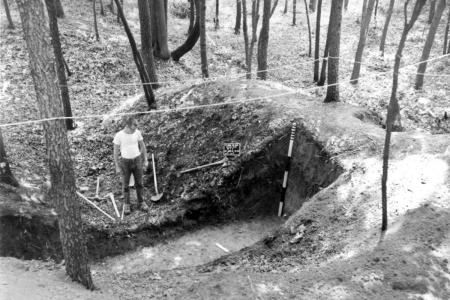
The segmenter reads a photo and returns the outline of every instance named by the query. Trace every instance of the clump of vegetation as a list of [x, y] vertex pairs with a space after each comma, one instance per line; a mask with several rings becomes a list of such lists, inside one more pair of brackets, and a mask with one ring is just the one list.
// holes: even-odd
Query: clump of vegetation
[[189, 18], [190, 14], [190, 8], [189, 1], [172, 1], [171, 4], [170, 11], [172, 15], [178, 18], [183, 19]]

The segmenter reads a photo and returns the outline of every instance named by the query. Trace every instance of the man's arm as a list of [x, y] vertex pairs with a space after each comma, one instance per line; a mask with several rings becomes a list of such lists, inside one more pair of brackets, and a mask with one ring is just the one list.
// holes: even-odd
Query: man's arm
[[142, 140], [138, 142], [140, 143], [139, 144], [140, 150], [143, 155], [143, 162], [145, 169], [148, 166], [147, 153], [145, 144], [143, 140]]
[[114, 144], [114, 160], [116, 171], [116, 173], [120, 173], [119, 155], [120, 149], [120, 145], [118, 145]]

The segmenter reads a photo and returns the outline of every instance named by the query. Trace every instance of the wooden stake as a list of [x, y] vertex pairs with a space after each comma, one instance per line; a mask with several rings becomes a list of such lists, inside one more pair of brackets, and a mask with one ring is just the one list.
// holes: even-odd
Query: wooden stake
[[83, 195], [77, 191], [76, 193], [87, 202], [93, 206], [102, 213], [109, 218], [114, 221], [116, 221], [113, 217], [104, 211], [100, 208], [94, 203], [89, 200]]

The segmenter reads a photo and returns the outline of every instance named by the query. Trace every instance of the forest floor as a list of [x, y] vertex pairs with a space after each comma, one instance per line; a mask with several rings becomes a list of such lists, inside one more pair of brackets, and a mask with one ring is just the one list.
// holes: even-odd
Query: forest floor
[[[70, 298], [93, 299], [202, 298], [274, 299], [283, 298], [328, 299], [448, 299], [450, 287], [450, 229], [449, 122], [443, 119], [445, 112], [450, 113], [450, 57], [429, 62], [423, 91], [418, 92], [413, 89], [416, 68], [427, 32], [426, 11], [410, 33], [402, 60], [399, 91], [402, 122], [409, 137], [394, 137], [390, 195], [393, 204], [390, 210], [391, 227], [383, 243], [379, 243], [379, 206], [380, 150], [375, 157], [345, 156], [342, 160], [348, 175], [317, 195], [288, 221], [275, 236], [208, 265], [202, 265], [217, 257], [204, 250], [204, 259], [196, 262], [200, 267], [188, 265], [177, 268], [133, 269], [116, 267], [149, 262], [145, 259], [133, 261], [133, 257], [152, 257], [157, 253], [189, 246], [195, 247], [206, 234], [200, 230], [192, 236], [173, 240], [174, 247], [155, 245], [136, 254], [93, 264], [93, 278], [100, 291], [89, 292], [66, 278], [63, 265], [52, 262], [24, 261], [12, 258], [1, 258], [0, 285], [6, 298], [63, 299]], [[90, 2], [62, 1], [67, 15], [59, 23], [65, 57], [73, 75], [68, 79], [74, 116], [97, 115], [126, 111], [127, 107], [145, 108], [135, 102], [140, 99], [141, 90], [126, 36], [114, 15], [99, 16], [100, 43], [95, 41]], [[343, 19], [341, 58], [341, 102], [366, 107], [383, 118], [390, 97], [393, 61], [403, 24], [402, 6], [397, 4], [384, 57], [379, 56], [378, 45], [386, 7], [380, 7], [375, 27], [374, 21], [368, 36], [359, 85], [348, 84], [359, 33], [360, 5], [352, 1]], [[308, 37], [303, 5], [299, 5], [298, 25], [292, 27], [292, 14], [282, 15], [282, 2], [272, 17], [268, 59], [270, 80], [300, 91], [320, 104], [327, 89], [316, 87], [312, 81], [312, 58], [308, 56]], [[28, 66], [28, 56], [20, 27], [8, 31], [2, 14], [0, 41], [1, 58], [0, 71], [0, 103], [2, 123], [18, 122], [38, 118], [33, 84]], [[118, 127], [116, 118], [107, 117], [77, 120], [78, 128], [68, 136], [74, 147], [74, 160], [78, 186], [86, 188], [90, 196], [95, 192], [96, 175], [103, 174], [102, 193], [111, 192], [118, 196], [120, 191], [114, 178], [110, 145], [112, 134]], [[5, 127], [3, 135], [13, 170], [23, 187], [22, 200], [33, 205], [46, 205], [46, 187], [48, 183], [42, 129], [37, 125]], [[235, 3], [223, 3], [219, 30], [214, 30], [212, 0], [207, 8], [208, 51], [210, 75], [224, 81], [242, 77], [244, 62], [243, 37], [233, 34]], [[221, 90], [220, 84], [202, 84], [199, 50], [197, 46], [178, 62], [157, 60], [157, 74], [163, 85], [157, 92], [160, 109], [181, 104], [170, 102], [169, 96], [209, 87], [223, 92], [222, 99], [232, 97], [232, 89]], [[155, 151], [159, 168], [171, 169], [163, 153], [169, 149], [175, 154], [184, 149], [174, 139], [157, 132], [177, 132], [177, 127], [198, 120], [188, 114], [148, 118], [146, 138], [150, 151]], [[180, 19], [171, 14], [169, 20], [169, 47], [174, 50], [186, 37], [188, 19]], [[216, 148], [200, 149], [198, 154], [184, 157], [176, 169], [218, 160]], [[214, 175], [191, 178], [179, 192], [175, 186], [164, 186], [169, 173], [162, 173], [160, 187], [170, 194], [187, 192], [195, 179], [199, 185], [216, 186]], [[149, 220], [157, 224], [177, 203], [153, 205]], [[231, 224], [228, 230], [223, 228], [210, 239], [204, 238], [203, 245], [235, 235], [240, 231]], [[124, 9], [137, 39], [139, 26], [135, 4], [128, 4]], [[444, 26], [442, 21], [430, 58], [441, 57]], [[87, 221], [104, 227], [111, 226], [84, 205]], [[251, 106], [237, 118], [242, 125], [254, 118]], [[133, 213], [125, 226], [139, 225], [144, 216]], [[209, 132], [195, 134], [201, 140], [215, 140]], [[17, 7], [11, 4], [13, 19], [19, 24]], [[265, 231], [269, 232], [278, 225], [267, 220]], [[326, 26], [322, 26], [321, 33], [323, 45]], [[253, 237], [265, 234], [249, 230]], [[327, 10], [322, 20], [329, 19]], [[160, 266], [166, 262], [161, 257]]]

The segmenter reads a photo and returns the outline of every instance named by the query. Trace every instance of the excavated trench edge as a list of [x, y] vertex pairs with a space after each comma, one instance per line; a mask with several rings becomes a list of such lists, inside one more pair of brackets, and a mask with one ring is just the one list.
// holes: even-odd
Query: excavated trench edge
[[[175, 237], [186, 231], [210, 224], [267, 215], [273, 215], [277, 213], [288, 144], [290, 128], [286, 128], [284, 132], [268, 141], [261, 151], [254, 154], [242, 163], [241, 169], [224, 178], [224, 184], [220, 189], [200, 194], [203, 196], [184, 202], [184, 208], [180, 213], [169, 215], [158, 225], [144, 225], [138, 228], [115, 234], [92, 227], [85, 228], [89, 256], [94, 260], [127, 252], [143, 246], [152, 246], [164, 240]], [[314, 140], [308, 131], [300, 126], [295, 141], [287, 192], [285, 210], [289, 214], [295, 212], [306, 201], [321, 189], [334, 182], [344, 170], [338, 163], [333, 161], [320, 144]], [[0, 218], [0, 255], [17, 257], [24, 259], [53, 259], [60, 262], [62, 254], [57, 220], [37, 216], [29, 217], [7, 215]]]

